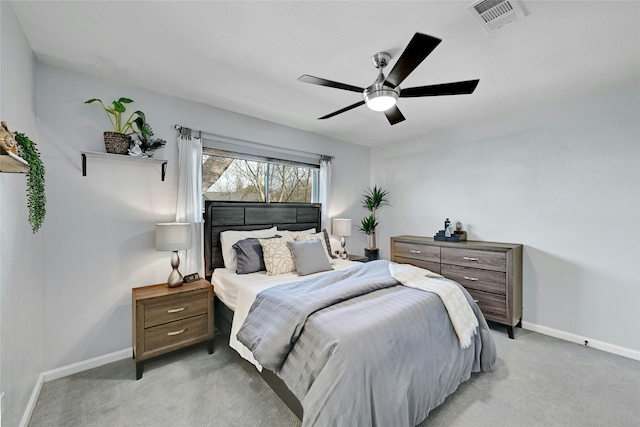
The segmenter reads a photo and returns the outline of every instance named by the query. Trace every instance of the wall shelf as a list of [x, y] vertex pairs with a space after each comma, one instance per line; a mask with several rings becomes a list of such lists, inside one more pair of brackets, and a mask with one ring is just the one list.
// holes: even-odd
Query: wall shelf
[[162, 167], [161, 176], [161, 180], [164, 181], [165, 180], [166, 170], [168, 162], [167, 160], [151, 158], [149, 157], [140, 157], [125, 155], [105, 153], [103, 152], [81, 151], [82, 161], [82, 168], [83, 176], [86, 176], [86, 160], [87, 156], [92, 157], [105, 157], [111, 159], [115, 159], [129, 161], [147, 162], [154, 163], [161, 163]]
[[0, 172], [11, 173], [28, 173], [30, 169], [27, 162], [18, 156], [1, 148], [0, 149]]

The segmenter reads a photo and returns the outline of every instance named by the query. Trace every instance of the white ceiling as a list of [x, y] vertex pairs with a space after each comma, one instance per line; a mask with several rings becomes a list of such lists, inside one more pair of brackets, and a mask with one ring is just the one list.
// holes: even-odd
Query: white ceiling
[[[471, 1], [301, 2], [133, 1], [15, 1], [12, 5], [36, 57], [46, 63], [153, 90], [346, 141], [373, 146], [425, 134], [441, 128], [488, 119], [638, 79], [640, 75], [640, 3], [636, 1], [521, 1], [527, 17], [487, 35], [465, 9]], [[398, 105], [407, 120], [391, 127], [383, 114], [360, 107], [324, 121], [317, 118], [363, 99], [356, 93], [298, 82], [297, 77], [307, 74], [362, 87], [372, 84], [377, 74], [370, 57], [381, 50], [392, 55], [389, 71], [415, 32], [422, 32], [444, 40], [402, 84], [402, 88], [478, 78], [481, 82], [473, 95], [399, 99]]]

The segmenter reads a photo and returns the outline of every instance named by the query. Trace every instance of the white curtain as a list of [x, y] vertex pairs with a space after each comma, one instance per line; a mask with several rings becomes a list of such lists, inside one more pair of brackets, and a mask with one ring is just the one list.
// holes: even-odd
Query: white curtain
[[322, 156], [320, 161], [319, 186], [319, 201], [322, 205], [321, 212], [321, 225], [323, 229], [326, 229], [329, 234], [331, 233], [329, 213], [329, 200], [331, 181], [331, 163], [332, 157], [326, 156]]
[[180, 270], [183, 275], [197, 273], [204, 279], [204, 257], [202, 183], [202, 149], [201, 138], [194, 138], [190, 129], [182, 128], [177, 141], [178, 145], [178, 191], [176, 217], [176, 222], [187, 222], [192, 224], [192, 244], [190, 249], [180, 252]]

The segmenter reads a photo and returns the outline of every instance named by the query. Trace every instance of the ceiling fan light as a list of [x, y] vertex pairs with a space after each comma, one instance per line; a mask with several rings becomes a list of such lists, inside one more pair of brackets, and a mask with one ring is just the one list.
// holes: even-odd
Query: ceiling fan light
[[397, 91], [384, 89], [368, 93], [365, 96], [365, 100], [368, 108], [372, 109], [371, 110], [380, 112], [385, 111], [395, 106], [397, 101], [398, 95]]

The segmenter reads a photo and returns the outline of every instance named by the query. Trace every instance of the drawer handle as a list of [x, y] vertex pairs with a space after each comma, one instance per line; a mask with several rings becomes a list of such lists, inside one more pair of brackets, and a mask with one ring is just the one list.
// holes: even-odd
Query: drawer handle
[[417, 254], [421, 254], [421, 251], [419, 250], [410, 250], [410, 253]]
[[474, 277], [470, 277], [464, 276], [464, 279], [472, 281], [478, 281], [479, 279]]
[[181, 330], [173, 332], [168, 332], [167, 335], [169, 336], [173, 336], [181, 334], [185, 332], [188, 328], [186, 328]]
[[175, 313], [183, 311], [188, 307], [180, 307], [182, 308], [170, 309], [169, 308], [168, 313]]
[[463, 260], [470, 261], [478, 261], [478, 258], [473, 257], [469, 257], [465, 256], [464, 255]]

